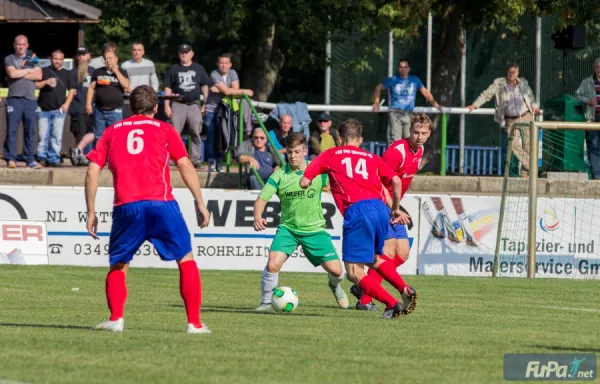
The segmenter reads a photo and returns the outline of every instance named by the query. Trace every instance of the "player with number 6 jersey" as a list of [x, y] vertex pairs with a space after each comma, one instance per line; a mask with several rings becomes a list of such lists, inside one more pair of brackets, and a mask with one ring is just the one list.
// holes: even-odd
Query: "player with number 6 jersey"
[[362, 139], [362, 125], [358, 120], [350, 119], [341, 124], [338, 129], [343, 146], [329, 149], [319, 155], [308, 165], [300, 182], [301, 187], [307, 188], [315, 177], [321, 174], [329, 175], [332, 194], [338, 208], [344, 216], [342, 254], [349, 280], [358, 285], [363, 291], [386, 305], [383, 318], [395, 318], [404, 313], [403, 305], [375, 280], [365, 273], [364, 265], [375, 269], [393, 286], [398, 289], [400, 277], [394, 264], [380, 257], [389, 253], [384, 247], [385, 240], [390, 237], [392, 230], [390, 221], [395, 222], [390, 216], [390, 210], [384, 202], [384, 187], [392, 186], [393, 195], [392, 214], [396, 217], [401, 214], [399, 207], [402, 183], [390, 167], [377, 156], [361, 149]]
[[185, 183], [194, 197], [202, 219], [201, 227], [208, 226], [210, 215], [204, 204], [197, 175], [179, 135], [171, 125], [153, 118], [158, 108], [158, 96], [150, 86], [139, 86], [130, 95], [130, 105], [134, 115], [107, 128], [88, 157], [90, 164], [86, 175], [85, 188], [88, 219], [87, 228], [90, 235], [97, 240], [97, 219], [95, 213], [95, 199], [100, 171], [107, 164], [113, 176], [114, 193], [114, 205], [109, 242], [109, 255], [110, 267], [105, 286], [108, 305], [111, 315], [109, 320], [97, 325], [94, 329], [122, 332], [124, 327], [124, 309], [127, 296], [126, 277], [131, 259], [145, 240], [153, 244], [162, 260], [177, 262], [180, 270], [180, 292], [185, 305], [188, 321], [187, 333], [210, 333], [207, 327], [200, 322], [201, 286], [199, 271], [191, 251], [191, 237], [179, 207], [173, 196], [170, 181], [169, 160], [175, 161]]

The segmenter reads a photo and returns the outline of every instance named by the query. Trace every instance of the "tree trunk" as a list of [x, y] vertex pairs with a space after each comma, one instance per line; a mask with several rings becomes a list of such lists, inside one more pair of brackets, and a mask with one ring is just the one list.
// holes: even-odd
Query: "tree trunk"
[[278, 48], [277, 43], [276, 26], [273, 24], [268, 27], [269, 31], [265, 38], [250, 47], [250, 49], [244, 52], [242, 57], [243, 79], [242, 87], [252, 89], [255, 94], [253, 98], [260, 101], [266, 101], [268, 97], [271, 93], [277, 80], [279, 73], [284, 64], [285, 59], [282, 53]]
[[[448, 6], [447, 6], [441, 15], [439, 24], [441, 28], [439, 40], [436, 50], [435, 64], [432, 73], [432, 88], [431, 92], [440, 105], [448, 107], [452, 106], [454, 92], [460, 73], [461, 58], [465, 45], [463, 22], [463, 16], [467, 0], [460, 0]], [[439, 115], [436, 116], [433, 126], [434, 131], [429, 139], [425, 153], [424, 163], [428, 165], [428, 169], [431, 169], [438, 173], [440, 169], [440, 149], [441, 139], [438, 128]]]

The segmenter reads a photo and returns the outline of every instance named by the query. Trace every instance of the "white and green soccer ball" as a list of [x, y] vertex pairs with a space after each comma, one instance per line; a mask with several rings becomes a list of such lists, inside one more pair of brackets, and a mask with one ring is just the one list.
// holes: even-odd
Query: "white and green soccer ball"
[[273, 290], [272, 301], [272, 305], [274, 309], [278, 312], [292, 312], [297, 308], [298, 304], [298, 296], [297, 292], [293, 289], [289, 287], [278, 287]]

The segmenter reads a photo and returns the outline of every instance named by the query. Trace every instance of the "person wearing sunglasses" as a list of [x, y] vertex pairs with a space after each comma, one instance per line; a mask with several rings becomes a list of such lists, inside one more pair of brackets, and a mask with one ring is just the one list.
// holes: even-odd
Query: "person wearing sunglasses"
[[330, 115], [325, 112], [320, 114], [317, 123], [317, 129], [313, 129], [309, 141], [309, 158], [312, 159], [314, 158], [324, 151], [328, 149], [340, 146], [340, 140], [338, 132], [335, 128], [331, 128], [332, 122]]
[[[247, 176], [247, 188], [250, 190], [261, 190], [264, 183], [266, 183], [271, 174], [279, 169], [281, 165], [278, 157], [267, 143], [267, 137], [265, 132], [259, 126], [253, 130], [251, 137], [243, 142], [237, 149], [237, 157], [240, 164], [245, 164], [249, 165]], [[254, 173], [250, 168], [255, 169], [262, 180], [262, 184]]]

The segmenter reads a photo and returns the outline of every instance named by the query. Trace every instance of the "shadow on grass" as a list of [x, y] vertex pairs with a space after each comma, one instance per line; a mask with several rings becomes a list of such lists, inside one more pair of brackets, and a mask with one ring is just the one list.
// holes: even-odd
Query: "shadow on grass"
[[569, 351], [578, 352], [599, 353], [600, 353], [600, 348], [579, 348], [575, 347], [559, 346], [536, 345], [535, 345], [533, 345], [530, 347], [544, 349], [555, 351], [563, 351], [567, 352]]
[[0, 323], [0, 327], [22, 327], [39, 328], [43, 328], [66, 329], [80, 329], [89, 330], [93, 327], [89, 326], [66, 325], [43, 324], [28, 324], [6, 323]]
[[[201, 312], [214, 312], [237, 313], [241, 313], [257, 315], [267, 315], [286, 316], [319, 317], [327, 317], [321, 314], [307, 313], [299, 313], [295, 312], [289, 313], [281, 313], [272, 311], [262, 312], [255, 311], [250, 308], [236, 308], [221, 306], [202, 306]], [[179, 308], [184, 308], [184, 305], [175, 304], [171, 304], [168, 306]]]

